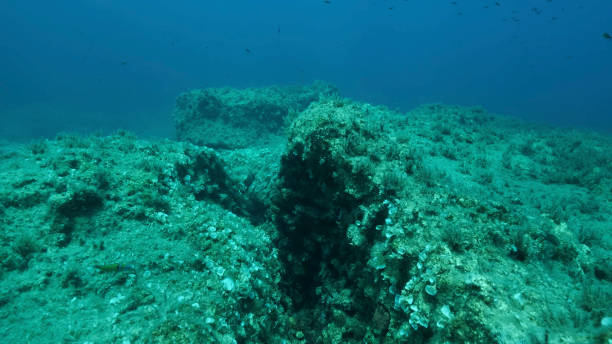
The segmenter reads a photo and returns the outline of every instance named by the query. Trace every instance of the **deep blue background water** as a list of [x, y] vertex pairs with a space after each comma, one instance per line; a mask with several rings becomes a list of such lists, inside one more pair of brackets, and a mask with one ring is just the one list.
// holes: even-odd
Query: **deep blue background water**
[[320, 1], [234, 1], [226, 0], [34, 1], [2, 0], [0, 6], [0, 135], [6, 137], [52, 135], [59, 130], [106, 130], [123, 127], [145, 134], [172, 135], [170, 115], [176, 94], [187, 89], [215, 86], [252, 86], [305, 83], [318, 79], [336, 84], [345, 96], [407, 110], [422, 103], [440, 102], [464, 105], [482, 105], [491, 111], [554, 124], [594, 127], [612, 132], [612, 41], [603, 37], [604, 32], [612, 33], [612, 1], [528, 0], [496, 1], [403, 1], [331, 0], [330, 4]]

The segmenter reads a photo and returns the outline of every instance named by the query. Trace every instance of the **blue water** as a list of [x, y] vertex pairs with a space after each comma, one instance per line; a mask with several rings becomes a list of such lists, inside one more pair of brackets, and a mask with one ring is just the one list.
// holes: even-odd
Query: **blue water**
[[308, 83], [317, 79], [336, 84], [344, 95], [358, 100], [387, 105], [405, 111], [422, 103], [437, 102], [464, 105], [482, 105], [490, 111], [553, 124], [595, 128], [612, 132], [612, 40], [604, 37], [605, 32], [612, 34], [612, 2], [605, 0], [582, 1], [556, 0], [474, 1], [368, 1], [364, 0], [298, 1], [275, 0], [263, 1], [194, 0], [176, 1], [143, 0], [120, 1], [29, 1], [3, 0], [0, 5], [0, 117], [3, 121], [2, 137], [50, 136], [60, 130], [111, 130], [121, 127], [143, 133], [172, 135], [170, 115], [175, 97], [187, 89], [220, 86], [240, 87]]

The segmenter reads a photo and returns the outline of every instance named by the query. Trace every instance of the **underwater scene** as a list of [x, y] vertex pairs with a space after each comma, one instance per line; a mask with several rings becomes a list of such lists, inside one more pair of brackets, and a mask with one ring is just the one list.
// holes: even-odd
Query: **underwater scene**
[[0, 343], [160, 343], [283, 344], [331, 343], [487, 344], [612, 343], [612, 1], [527, 0], [467, 1], [354, 0], [236, 1], [4, 1], [0, 6], [0, 335]]

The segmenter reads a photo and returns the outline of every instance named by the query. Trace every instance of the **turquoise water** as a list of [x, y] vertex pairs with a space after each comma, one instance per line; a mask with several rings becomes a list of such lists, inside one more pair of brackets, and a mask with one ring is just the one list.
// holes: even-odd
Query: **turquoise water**
[[[0, 114], [10, 122], [2, 130], [2, 137], [52, 136], [59, 130], [88, 130], [125, 128], [158, 136], [168, 136], [168, 117], [178, 93], [194, 88], [227, 86], [236, 87], [300, 84], [323, 80], [338, 86], [345, 96], [406, 111], [425, 103], [438, 102], [468, 106], [481, 105], [491, 111], [557, 125], [582, 126], [611, 131], [610, 112], [612, 41], [603, 36], [612, 32], [610, 27], [612, 4], [604, 0], [581, 2], [563, 0], [497, 1], [430, 1], [426, 2], [391, 0], [329, 1], [268, 1], [264, 3], [245, 1], [184, 1], [179, 4], [140, 0], [127, 3], [101, 1], [44, 2], [28, 3], [7, 0], [0, 5]], [[52, 115], [43, 115], [39, 109], [52, 109]]]

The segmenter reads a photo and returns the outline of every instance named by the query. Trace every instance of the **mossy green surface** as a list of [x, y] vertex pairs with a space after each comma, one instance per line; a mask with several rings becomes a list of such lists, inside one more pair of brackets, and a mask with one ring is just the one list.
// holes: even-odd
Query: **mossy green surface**
[[[201, 342], [279, 342], [287, 335], [283, 296], [276, 286], [280, 276], [280, 267], [271, 238], [275, 234], [269, 225], [252, 225], [237, 203], [248, 204], [237, 196], [233, 180], [225, 172], [224, 161], [210, 149], [169, 141], [153, 142], [141, 141], [124, 132], [113, 136], [80, 138], [67, 135], [29, 145], [4, 147], [14, 152], [11, 160], [2, 160], [3, 188], [1, 195], [3, 207], [0, 259], [2, 264], [1, 299], [2, 336], [10, 343], [33, 342], [133, 342], [184, 343]], [[116, 271], [102, 271], [96, 265], [117, 264], [130, 268]], [[40, 153], [39, 146], [44, 146], [46, 153]]]
[[316, 82], [308, 86], [274, 87], [240, 89], [228, 88], [212, 88], [193, 90], [180, 94], [176, 101], [176, 105], [173, 115], [177, 136], [179, 140], [221, 149], [245, 148], [270, 145], [282, 139], [283, 132], [289, 122], [294, 118], [311, 103], [320, 99], [337, 95], [338, 91], [331, 85], [321, 82]]
[[[381, 109], [372, 111], [367, 104], [335, 103], [313, 105], [294, 122], [288, 150], [282, 161], [277, 223], [282, 234], [280, 252], [285, 265], [306, 266], [306, 270], [291, 271], [286, 278], [289, 290], [307, 282], [305, 290], [299, 290], [301, 312], [357, 319], [363, 328], [359, 331], [327, 318], [313, 317], [307, 337], [314, 341], [330, 342], [368, 337], [384, 343], [457, 342], [489, 343], [544, 342], [589, 342], [611, 329], [598, 327], [600, 320], [612, 311], [608, 301], [612, 291], [605, 262], [610, 253], [610, 193], [612, 152], [610, 138], [534, 127], [474, 109], [437, 105], [425, 106], [403, 116]], [[514, 141], [532, 140], [534, 135], [549, 144], [547, 149], [564, 151], [545, 160], [543, 152], [532, 157], [512, 153]], [[570, 154], [564, 140], [587, 142], [581, 154]], [[366, 319], [382, 308], [390, 320], [381, 325]], [[318, 334], [329, 330], [337, 331], [335, 340], [327, 340]], [[360, 150], [350, 149], [354, 142], [363, 142]], [[583, 304], [600, 304], [594, 312]], [[355, 161], [365, 161], [367, 168], [356, 167]], [[571, 157], [564, 166], [559, 157]], [[530, 166], [531, 173], [517, 166]], [[578, 180], [566, 176], [581, 175]]]
[[[607, 343], [612, 337], [612, 236], [612, 138], [601, 135], [542, 127], [487, 113], [484, 109], [431, 104], [401, 115], [384, 107], [352, 101], [311, 88], [294, 88], [293, 96], [279, 100], [286, 89], [196, 91], [185, 103], [214, 97], [225, 110], [212, 120], [224, 122], [223, 140], [242, 143], [233, 146], [208, 142], [146, 141], [121, 131], [108, 137], [63, 135], [25, 145], [0, 143], [0, 336], [10, 343], [509, 343]], [[276, 112], [252, 104], [276, 104], [292, 111]], [[195, 120], [189, 141], [204, 124]], [[186, 108], [179, 98], [176, 115]], [[251, 130], [239, 129], [248, 120]], [[183, 124], [195, 119], [183, 117]]]

